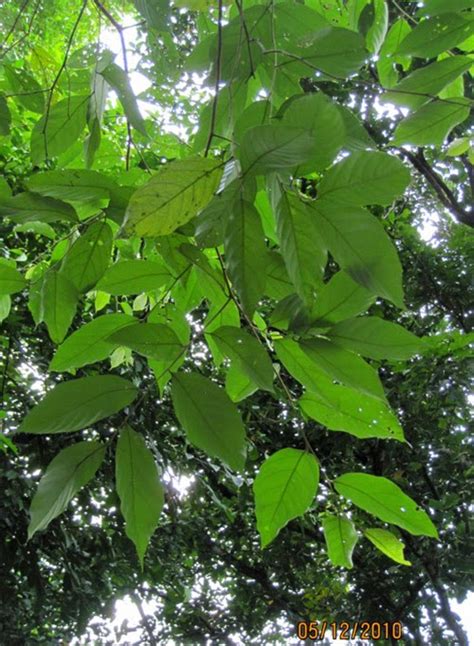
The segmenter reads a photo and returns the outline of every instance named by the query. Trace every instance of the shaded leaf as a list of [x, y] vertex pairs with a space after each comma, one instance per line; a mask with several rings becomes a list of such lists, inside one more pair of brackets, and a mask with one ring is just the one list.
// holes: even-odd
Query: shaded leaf
[[67, 507], [69, 503], [79, 490], [92, 479], [103, 461], [106, 446], [95, 441], [84, 441], [62, 449], [49, 464], [39, 483], [38, 488], [33, 498], [30, 509], [30, 522], [28, 528], [28, 539], [32, 538], [35, 533], [45, 529], [53, 519], [60, 515]]
[[142, 292], [156, 290], [160, 288], [171, 280], [172, 276], [167, 268], [158, 262], [146, 260], [127, 260], [120, 261], [110, 266], [97, 284], [97, 288], [113, 295], [134, 295]]
[[92, 288], [103, 275], [109, 265], [113, 242], [113, 234], [109, 225], [103, 220], [90, 225], [86, 231], [73, 244], [66, 254], [62, 263], [60, 271], [62, 275], [67, 277], [79, 292], [85, 292]]
[[0, 214], [9, 217], [13, 222], [22, 223], [38, 221], [48, 223], [61, 220], [73, 223], [78, 222], [78, 217], [73, 207], [67, 203], [57, 200], [30, 193], [25, 192], [17, 194], [13, 197], [5, 196], [0, 196]]
[[134, 351], [147, 357], [160, 361], [169, 362], [177, 359], [184, 349], [179, 339], [171, 327], [160, 323], [133, 323], [135, 324], [125, 326], [111, 334], [108, 340], [117, 345], [128, 347]]
[[22, 291], [26, 286], [26, 281], [20, 272], [15, 268], [2, 263], [0, 263], [0, 295], [7, 295], [16, 293]]
[[358, 539], [357, 533], [353, 523], [349, 518], [345, 516], [325, 514], [322, 521], [323, 529], [329, 558], [333, 565], [350, 569], [353, 567], [352, 556], [353, 551]]
[[212, 457], [217, 457], [227, 464], [234, 470], [242, 470], [245, 463], [245, 431], [238, 410], [229, 398], [225, 391], [208, 379], [196, 373], [180, 373], [172, 377], [172, 401], [177, 418], [185, 430], [189, 441]]
[[121, 503], [120, 508], [125, 521], [125, 532], [135, 545], [142, 569], [145, 554], [149, 541], [157, 526], [160, 514], [164, 504], [164, 490], [158, 476], [158, 471], [152, 454], [146, 446], [143, 436], [133, 430], [129, 426], [125, 426], [120, 433], [116, 450], [116, 487]]
[[50, 390], [40, 402], [31, 409], [18, 428], [18, 433], [50, 434], [71, 432], [83, 429], [119, 411], [132, 402], [136, 396], [137, 390], [132, 383], [120, 377], [109, 375], [91, 376], [60, 383]]
[[147, 136], [147, 133], [144, 121], [140, 113], [136, 99], [132, 89], [126, 72], [113, 61], [104, 68], [100, 68], [98, 71], [117, 94], [126, 116], [131, 125], [145, 136]]

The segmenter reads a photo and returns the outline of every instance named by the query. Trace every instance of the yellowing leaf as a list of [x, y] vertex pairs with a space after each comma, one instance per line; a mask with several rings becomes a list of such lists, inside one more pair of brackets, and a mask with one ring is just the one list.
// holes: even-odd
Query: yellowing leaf
[[133, 234], [144, 237], [157, 237], [171, 233], [194, 217], [208, 204], [219, 185], [223, 165], [220, 160], [204, 159], [173, 160], [132, 195], [126, 212], [126, 228]]

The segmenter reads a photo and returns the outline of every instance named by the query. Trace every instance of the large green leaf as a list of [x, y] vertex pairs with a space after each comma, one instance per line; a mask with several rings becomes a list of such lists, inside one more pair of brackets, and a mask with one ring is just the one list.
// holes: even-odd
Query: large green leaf
[[125, 426], [120, 433], [116, 450], [116, 487], [121, 503], [121, 511], [125, 521], [125, 532], [135, 545], [142, 569], [144, 557], [149, 541], [157, 526], [160, 514], [164, 504], [164, 489], [159, 479], [157, 466], [152, 454], [146, 445], [143, 436], [133, 430], [129, 426]]
[[0, 263], [0, 295], [13, 294], [22, 291], [26, 286], [26, 281], [20, 272], [15, 268], [2, 263]]
[[328, 167], [342, 147], [345, 139], [345, 129], [342, 115], [337, 106], [323, 93], [319, 92], [296, 97], [290, 101], [283, 114], [282, 119], [283, 124], [293, 128], [296, 123], [303, 123], [310, 132], [313, 138], [313, 152], [308, 162], [299, 164], [296, 173], [301, 175]]
[[404, 441], [404, 435], [396, 417], [386, 404], [378, 399], [363, 394], [352, 388], [335, 384], [328, 380], [318, 379], [318, 388], [306, 394], [299, 400], [299, 404], [304, 413], [329, 429], [335, 431], [343, 431], [362, 439], [374, 437]]
[[128, 230], [136, 235], [144, 237], [154, 237], [166, 235], [171, 233], [194, 217], [208, 204], [219, 185], [223, 167], [222, 160], [207, 159], [194, 159], [176, 160], [168, 164], [133, 194], [128, 205], [126, 226]]
[[318, 226], [329, 250], [337, 262], [355, 281], [375, 294], [391, 300], [395, 305], [403, 308], [402, 268], [395, 248], [380, 222], [366, 210], [352, 207], [336, 207], [323, 201], [315, 201], [314, 207], [318, 215]]
[[222, 353], [230, 358], [259, 388], [273, 392], [273, 367], [269, 356], [263, 345], [254, 337], [244, 330], [233, 326], [223, 326], [210, 333]]
[[123, 327], [111, 334], [108, 340], [115, 344], [128, 347], [134, 351], [147, 357], [160, 361], [169, 362], [178, 358], [183, 351], [184, 347], [171, 327], [160, 323], [135, 323], [132, 325]]
[[368, 357], [375, 359], [387, 359], [404, 360], [423, 350], [422, 340], [399, 325], [379, 318], [367, 316], [345, 320], [337, 324], [328, 332], [328, 336], [334, 343]]
[[312, 211], [294, 195], [290, 193], [284, 193], [279, 201], [276, 213], [277, 233], [280, 243], [280, 249], [290, 278], [299, 296], [309, 305], [313, 303], [317, 289], [321, 286], [325, 267], [327, 262], [327, 252], [321, 234], [317, 227], [317, 221]]
[[327, 27], [316, 31], [305, 39], [307, 47], [294, 48], [296, 53], [302, 60], [296, 61], [290, 57], [284, 64], [287, 71], [293, 74], [300, 74], [307, 77], [316, 70], [322, 71], [333, 77], [344, 78], [360, 69], [368, 57], [368, 53], [364, 45], [364, 40], [362, 36], [354, 31], [335, 27]]
[[92, 479], [103, 461], [106, 446], [95, 441], [84, 441], [65, 448], [58, 453], [48, 466], [46, 471], [39, 483], [38, 488], [33, 498], [30, 509], [30, 522], [28, 528], [28, 539], [32, 538], [35, 533], [45, 529], [53, 519], [60, 515], [67, 507], [69, 503], [79, 490]]
[[319, 185], [319, 196], [342, 205], [350, 205], [361, 206], [371, 204], [387, 205], [392, 203], [395, 198], [402, 194], [410, 181], [410, 173], [400, 160], [395, 157], [382, 152], [361, 151], [355, 152], [332, 167], [325, 175]]
[[0, 196], [0, 215], [8, 216], [13, 221], [17, 223], [35, 222], [36, 221], [48, 223], [60, 220], [73, 223], [78, 222], [78, 217], [75, 210], [70, 204], [31, 193], [24, 192], [18, 194], [13, 197], [5, 196]]
[[385, 396], [381, 382], [376, 371], [362, 359], [355, 354], [346, 350], [323, 338], [316, 338], [309, 340], [303, 340], [300, 344], [303, 351], [313, 362], [321, 370], [329, 377], [368, 395], [384, 400]]
[[285, 125], [262, 125], [251, 128], [245, 132], [239, 151], [239, 156], [244, 176], [269, 174], [275, 171], [288, 171], [311, 159], [315, 145], [313, 136], [310, 130], [305, 128], [292, 127]]
[[451, 13], [444, 13], [444, 14], [432, 17], [422, 21], [407, 35], [398, 48], [397, 54], [408, 55], [424, 58], [432, 58], [445, 51], [452, 48], [461, 43], [474, 33], [474, 22], [471, 15]]
[[172, 276], [167, 268], [158, 262], [146, 260], [124, 260], [116, 263], [109, 267], [97, 285], [97, 289], [115, 295], [132, 295], [147, 291], [157, 290], [172, 280]]
[[454, 127], [468, 118], [470, 111], [470, 104], [468, 100], [461, 97], [447, 101], [435, 100], [423, 106], [418, 110], [404, 119], [397, 125], [392, 142], [396, 145], [410, 144], [419, 146], [434, 145], [441, 145]]
[[287, 448], [278, 451], [265, 460], [258, 473], [253, 485], [257, 526], [261, 540], [261, 547], [264, 548], [273, 541], [283, 527], [291, 520], [304, 514], [308, 509], [315, 498], [319, 482], [319, 466], [314, 456], [303, 451], [291, 448]]
[[225, 389], [231, 400], [236, 403], [244, 399], [254, 393], [258, 388], [253, 380], [251, 380], [245, 372], [243, 372], [239, 366], [233, 363], [229, 368], [226, 374], [225, 385]]
[[379, 550], [394, 561], [403, 565], [411, 565], [411, 562], [406, 560], [404, 556], [404, 545], [393, 533], [383, 529], [375, 528], [370, 528], [364, 531], [365, 537], [371, 541]]
[[62, 275], [68, 278], [78, 291], [85, 292], [92, 288], [104, 274], [110, 261], [113, 242], [113, 234], [109, 225], [104, 220], [90, 225], [84, 234], [79, 237], [65, 255], [60, 271]]
[[99, 376], [90, 376], [61, 383], [57, 385], [35, 406], [31, 409], [18, 428], [18, 433], [50, 434], [71, 432], [83, 429], [121, 410], [133, 401], [137, 394], [137, 390], [132, 383], [120, 377], [112, 375], [103, 375]]
[[99, 68], [98, 71], [117, 94], [126, 116], [130, 124], [144, 135], [147, 135], [145, 124], [139, 110], [138, 105], [127, 75], [125, 71], [115, 63], [112, 62], [104, 68]]
[[161, 31], [165, 31], [168, 27], [167, 22], [169, 18], [169, 0], [133, 0], [133, 3], [138, 11], [147, 22], [149, 28], [155, 29]]
[[389, 10], [387, 2], [384, 0], [372, 0], [372, 4], [374, 16], [372, 23], [367, 32], [366, 39], [367, 48], [374, 54], [378, 54], [387, 33], [389, 21]]
[[434, 62], [413, 72], [394, 87], [388, 92], [383, 95], [383, 100], [398, 105], [402, 105], [414, 109], [426, 103], [430, 98], [435, 96], [445, 87], [460, 75], [469, 70], [473, 63], [471, 59], [467, 56], [454, 56], [442, 60]]
[[38, 164], [45, 160], [59, 155], [72, 146], [80, 137], [86, 124], [89, 95], [79, 95], [66, 98], [51, 106], [49, 110], [34, 126], [31, 139], [31, 155], [33, 163]]
[[228, 217], [225, 233], [225, 246], [227, 270], [233, 285], [246, 312], [251, 315], [265, 290], [266, 272], [266, 248], [263, 229], [259, 215], [254, 206], [242, 198], [238, 198], [233, 203], [231, 212]]
[[58, 372], [69, 371], [107, 358], [117, 345], [107, 340], [111, 333], [121, 328], [135, 323], [135, 318], [122, 314], [110, 314], [99, 317], [84, 325], [70, 335], [57, 350], [50, 364], [49, 369]]
[[28, 179], [27, 185], [29, 190], [42, 195], [61, 200], [74, 201], [91, 201], [110, 198], [111, 192], [117, 188], [117, 184], [107, 176], [95, 171], [80, 169], [68, 169], [64, 170], [48, 171], [35, 174]]
[[40, 290], [40, 299], [39, 320], [44, 321], [48, 329], [49, 336], [53, 342], [57, 344], [63, 341], [74, 317], [76, 312], [78, 297], [78, 293], [76, 287], [62, 274], [56, 271], [48, 270], [41, 283]]
[[345, 271], [339, 271], [326, 283], [318, 293], [315, 304], [311, 311], [312, 321], [315, 326], [324, 327], [358, 314], [367, 310], [375, 299], [373, 293], [353, 280]]
[[243, 470], [246, 452], [245, 443], [245, 430], [239, 412], [224, 390], [208, 379], [196, 373], [179, 373], [172, 378], [172, 401], [177, 418], [185, 430], [189, 441], [212, 457], [217, 457], [235, 470]]
[[337, 492], [365, 511], [388, 523], [396, 525], [415, 535], [423, 535], [437, 538], [437, 531], [427, 514], [395, 484], [386, 478], [362, 473], [346, 473], [335, 480], [333, 484]]
[[352, 554], [355, 546], [358, 540], [358, 536], [353, 523], [348, 517], [337, 515], [325, 514], [322, 521], [323, 529], [329, 558], [333, 565], [350, 569], [353, 567]]

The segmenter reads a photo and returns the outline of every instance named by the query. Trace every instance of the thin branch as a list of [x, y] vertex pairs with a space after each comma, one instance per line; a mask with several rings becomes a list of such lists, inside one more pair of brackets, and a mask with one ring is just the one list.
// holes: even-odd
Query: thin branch
[[[10, 37], [14, 32], [19, 21], [23, 13], [30, 1], [31, 0], [25, 0], [18, 13], [15, 18], [13, 23], [6, 35], [4, 39], [4, 44], [7, 44], [6, 43]], [[2, 49], [2, 54], [4, 55], [8, 50], [3, 51], [4, 50], [4, 46], [2, 45], [1, 49]]]
[[46, 131], [50, 113], [54, 91], [59, 81], [60, 77], [66, 66], [74, 38], [76, 32], [85, 10], [88, 0], [83, 0], [81, 8], [68, 39], [65, 55], [51, 86], [46, 108], [44, 119], [44, 124], [42, 133], [44, 137], [45, 154], [48, 158], [47, 142]]
[[[117, 31], [120, 41], [121, 46], [124, 70], [128, 77], [129, 72], [126, 44], [124, 34], [124, 28], [113, 16], [102, 3], [101, 0], [94, 0], [94, 3], [98, 9], [107, 19]], [[133, 144], [137, 150], [138, 150], [133, 141], [131, 125], [127, 116], [126, 115], [127, 131], [127, 137], [126, 160], [125, 159], [126, 170], [129, 170], [130, 164], [131, 148]]]
[[218, 22], [217, 43], [217, 47], [215, 69], [216, 78], [215, 79], [215, 88], [212, 107], [210, 130], [205, 149], [204, 157], [207, 157], [214, 135], [214, 131], [216, 119], [219, 94], [219, 90], [221, 71], [222, 47], [222, 22], [223, 0], [218, 0]]

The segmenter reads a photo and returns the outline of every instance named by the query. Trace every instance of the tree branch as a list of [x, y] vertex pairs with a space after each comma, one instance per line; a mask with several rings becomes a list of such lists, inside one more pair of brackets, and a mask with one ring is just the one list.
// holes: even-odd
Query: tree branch
[[440, 201], [452, 214], [458, 221], [471, 227], [474, 227], [474, 212], [469, 212], [462, 207], [457, 200], [454, 194], [444, 181], [434, 170], [427, 161], [423, 153], [422, 149], [418, 149], [416, 154], [404, 149], [399, 148], [399, 152], [409, 160], [416, 169], [425, 178], [435, 191]]

